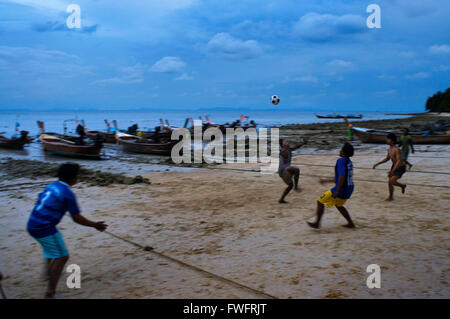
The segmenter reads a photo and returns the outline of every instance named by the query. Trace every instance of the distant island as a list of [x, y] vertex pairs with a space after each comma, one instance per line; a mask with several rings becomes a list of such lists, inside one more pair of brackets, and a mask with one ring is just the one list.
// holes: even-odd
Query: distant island
[[443, 93], [439, 91], [427, 100], [426, 105], [426, 110], [432, 112], [450, 112], [450, 88], [449, 88]]

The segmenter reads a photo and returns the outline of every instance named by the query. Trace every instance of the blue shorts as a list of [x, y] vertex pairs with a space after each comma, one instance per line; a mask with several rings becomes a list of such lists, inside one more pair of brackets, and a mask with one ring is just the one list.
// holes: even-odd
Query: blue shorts
[[59, 258], [69, 256], [69, 254], [60, 232], [56, 232], [56, 233], [49, 236], [44, 237], [40, 238], [35, 238], [41, 245], [43, 249], [43, 253], [45, 258], [53, 259], [54, 258]]

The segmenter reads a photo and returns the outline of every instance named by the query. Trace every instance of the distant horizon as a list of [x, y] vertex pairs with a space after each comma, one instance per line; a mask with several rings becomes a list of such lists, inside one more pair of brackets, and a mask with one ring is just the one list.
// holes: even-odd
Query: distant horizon
[[[333, 113], [346, 112], [350, 113], [367, 112], [382, 112], [415, 113], [426, 113], [427, 111], [424, 106], [422, 109], [407, 107], [400, 107], [396, 108], [390, 107], [381, 107], [366, 109], [345, 109], [341, 108], [337, 109], [329, 108], [311, 108], [291, 107], [270, 106], [266, 107], [195, 107], [191, 108], [175, 107], [164, 107], [163, 109], [170, 111], [206, 111], [204, 110], [213, 111], [234, 111], [238, 110], [247, 111], [275, 111], [279, 112], [288, 111], [311, 112], [324, 112]], [[15, 108], [0, 108], [0, 112], [116, 112], [139, 111], [161, 111], [161, 107], [119, 107], [115, 108], [101, 107], [92, 108], [87, 107], [71, 108], [30, 108], [24, 107], [22, 108], [19, 107]]]

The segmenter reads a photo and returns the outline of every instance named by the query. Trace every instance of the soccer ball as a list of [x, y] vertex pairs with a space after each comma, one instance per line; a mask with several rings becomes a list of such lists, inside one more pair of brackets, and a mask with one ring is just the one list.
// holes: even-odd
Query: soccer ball
[[274, 105], [278, 105], [280, 101], [280, 100], [279, 96], [275, 95], [274, 94], [271, 98], [271, 103]]

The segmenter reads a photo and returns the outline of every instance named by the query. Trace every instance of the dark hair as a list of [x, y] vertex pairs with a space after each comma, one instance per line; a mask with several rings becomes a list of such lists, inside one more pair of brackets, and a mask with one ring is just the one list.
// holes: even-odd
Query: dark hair
[[79, 173], [80, 167], [78, 164], [74, 163], [65, 163], [61, 165], [60, 166], [58, 170], [58, 176], [59, 180], [60, 180], [67, 183], [71, 183]]
[[394, 133], [390, 133], [387, 135], [387, 139], [390, 139], [395, 145], [397, 142], [397, 138], [395, 134]]
[[354, 154], [354, 147], [349, 143], [347, 142], [343, 145], [342, 150], [342, 151], [346, 157], [352, 157]]

